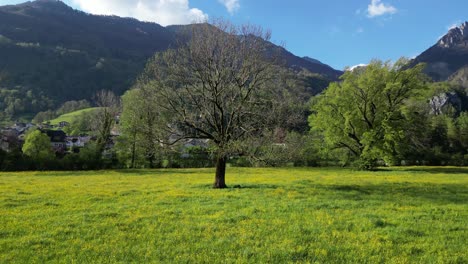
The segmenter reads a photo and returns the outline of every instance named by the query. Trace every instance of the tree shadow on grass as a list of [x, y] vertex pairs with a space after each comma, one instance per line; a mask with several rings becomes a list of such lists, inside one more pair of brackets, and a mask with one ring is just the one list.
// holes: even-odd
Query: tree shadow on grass
[[129, 175], [140, 176], [155, 175], [174, 174], [187, 174], [187, 175], [204, 173], [209, 171], [201, 171], [194, 169], [193, 170], [187, 169], [128, 169], [124, 170], [116, 170], [115, 172], [117, 173]]
[[262, 184], [258, 183], [260, 184], [240, 184], [229, 186], [232, 189], [276, 189], [280, 187], [278, 185], [270, 184]]
[[440, 184], [424, 183], [420, 184], [408, 183], [383, 183], [385, 184], [371, 185], [315, 185], [316, 188], [320, 188], [334, 192], [334, 194], [341, 196], [345, 199], [348, 198], [355, 198], [356, 200], [369, 199], [376, 199], [389, 201], [408, 200], [406, 201], [426, 200], [435, 203], [446, 204], [450, 203], [457, 204], [468, 204], [468, 189], [466, 185], [460, 184]]
[[197, 185], [192, 185], [192, 188], [199, 189], [205, 189], [222, 190], [226, 190], [230, 191], [240, 189], [276, 189], [280, 187], [280, 186], [272, 184], [235, 184], [229, 185], [228, 183], [228, 187], [223, 189], [215, 189], [212, 184], [195, 184]]
[[464, 174], [468, 177], [468, 167], [410, 167], [409, 168], [393, 169], [384, 170], [386, 169], [381, 170], [383, 171], [398, 171], [417, 172], [421, 172], [437, 174]]

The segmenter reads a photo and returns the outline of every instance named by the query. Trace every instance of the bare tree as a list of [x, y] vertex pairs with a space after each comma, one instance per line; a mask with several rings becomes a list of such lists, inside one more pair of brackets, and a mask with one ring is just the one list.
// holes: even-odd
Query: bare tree
[[267, 48], [267, 42], [270, 38], [270, 33], [263, 31], [260, 27], [249, 25], [235, 26], [225, 21], [216, 21], [210, 24], [198, 24], [190, 26], [190, 33], [183, 35], [187, 38], [178, 47], [156, 55], [150, 62], [146, 70], [146, 84], [151, 86], [156, 94], [158, 103], [155, 107], [159, 107], [164, 118], [164, 130], [169, 133], [173, 141], [190, 138], [210, 139], [216, 147], [216, 172], [214, 188], [226, 188], [225, 180], [226, 164], [230, 155], [238, 151], [239, 142], [253, 135], [260, 135], [267, 119], [266, 116], [271, 108], [268, 84], [271, 81], [274, 55]]
[[104, 152], [106, 144], [110, 141], [111, 137], [111, 132], [113, 127], [115, 123], [115, 119], [119, 111], [120, 107], [120, 99], [113, 92], [106, 90], [100, 90], [95, 96], [95, 100], [96, 104], [99, 108], [96, 113], [92, 121], [92, 127], [96, 134], [97, 138], [97, 150], [98, 154], [102, 154]]

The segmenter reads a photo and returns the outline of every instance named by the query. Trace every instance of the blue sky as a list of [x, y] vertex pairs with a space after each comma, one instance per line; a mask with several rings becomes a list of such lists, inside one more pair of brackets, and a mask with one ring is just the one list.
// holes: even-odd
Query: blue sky
[[[411, 57], [419, 54], [432, 45], [454, 25], [468, 20], [468, 0], [299, 0], [282, 1], [276, 0], [122, 0], [66, 0], [64, 2], [76, 8], [93, 13], [116, 14], [122, 16], [131, 16], [142, 20], [153, 21], [163, 24], [188, 23], [196, 19], [224, 17], [237, 24], [248, 23], [256, 24], [272, 31], [274, 43], [284, 44], [287, 49], [299, 56], [311, 56], [338, 69], [363, 63], [367, 63], [374, 58], [385, 60], [395, 60], [402, 56]], [[0, 0], [0, 5], [19, 3], [24, 1], [18, 0]]]

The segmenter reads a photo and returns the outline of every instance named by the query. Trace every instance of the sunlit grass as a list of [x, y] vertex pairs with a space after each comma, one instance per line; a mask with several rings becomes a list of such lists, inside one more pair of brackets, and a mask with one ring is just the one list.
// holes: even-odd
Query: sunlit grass
[[146, 263], [151, 262], [162, 263], [274, 263], [297, 262], [340, 263], [467, 263], [468, 225], [468, 168], [421, 168], [415, 167], [390, 171], [360, 172], [342, 169], [276, 169], [228, 168], [227, 183], [231, 188], [224, 190], [212, 190], [211, 185], [214, 175], [213, 169], [155, 170], [81, 172], [44, 172], [0, 173], [0, 263]]
[[66, 122], [71, 123], [78, 117], [86, 113], [92, 113], [96, 111], [97, 111], [98, 107], [90, 107], [92, 108], [88, 108], [79, 110], [61, 115], [58, 117], [54, 119], [49, 121], [51, 125], [57, 125], [61, 122], [63, 121]]

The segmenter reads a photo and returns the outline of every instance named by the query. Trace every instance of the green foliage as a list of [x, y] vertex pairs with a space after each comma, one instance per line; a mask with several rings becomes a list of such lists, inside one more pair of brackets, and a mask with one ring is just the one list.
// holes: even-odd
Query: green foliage
[[191, 146], [193, 147], [188, 147], [181, 151], [182, 155], [178, 151], [175, 155], [179, 156], [176, 158], [175, 156], [172, 160], [173, 166], [175, 165], [182, 168], [205, 168], [212, 167], [215, 165], [213, 161], [213, 153], [209, 149], [199, 146]]
[[78, 110], [87, 109], [91, 108], [91, 107], [90, 103], [86, 100], [82, 100], [78, 101], [68, 101], [64, 103], [56, 110], [56, 114], [58, 115], [62, 115], [78, 111]]
[[456, 120], [456, 125], [457, 131], [456, 135], [458, 138], [461, 147], [465, 148], [465, 149], [468, 155], [468, 112], [463, 112]]
[[429, 118], [430, 123], [429, 127], [427, 127], [428, 141], [426, 152], [426, 156], [430, 165], [468, 165], [468, 139], [467, 135], [468, 127], [468, 112], [463, 112], [457, 117], [452, 117], [452, 115], [436, 115]]
[[[94, 116], [95, 111], [81, 111], [81, 113], [71, 117], [71, 121], [68, 126], [64, 127], [64, 132], [66, 132], [68, 136], [69, 135], [83, 135], [88, 134], [90, 133], [92, 129], [91, 125], [91, 121]], [[96, 109], [98, 108], [94, 108], [92, 109]]]
[[283, 143], [274, 143], [268, 142], [261, 147], [259, 161], [260, 165], [264, 165], [277, 167], [286, 166], [317, 166], [320, 160], [320, 158], [318, 153], [319, 149], [316, 145], [318, 143], [315, 138], [309, 135], [305, 135], [295, 132], [289, 132], [285, 137]]
[[15, 117], [17, 117], [25, 113], [31, 113], [38, 112], [43, 109], [53, 108], [53, 102], [46, 96], [42, 92], [29, 90], [23, 87], [19, 86], [12, 89], [4, 87], [0, 81], [0, 111], [2, 115], [0, 119], [11, 120]]
[[56, 118], [56, 114], [55, 111], [49, 110], [45, 111], [42, 111], [36, 114], [32, 121], [33, 123], [37, 124], [41, 124], [53, 119]]
[[120, 159], [128, 168], [144, 167], [159, 167], [162, 161], [160, 141], [162, 137], [161, 134], [166, 124], [162, 124], [161, 114], [156, 96], [156, 91], [159, 87], [143, 86], [128, 91], [122, 98], [123, 109], [120, 121], [121, 137], [119, 137], [117, 147]]
[[[134, 19], [90, 15], [71, 8], [59, 1], [32, 1], [18, 6], [0, 6], [2, 15], [0, 29], [0, 69], [8, 71], [8, 77], [0, 87], [19, 90], [20, 94], [14, 97], [22, 100], [28, 90], [32, 90], [36, 95], [38, 105], [36, 109], [9, 108], [9, 114], [14, 110], [15, 115], [23, 111], [35, 113], [57, 108], [64, 102], [71, 100], [91, 99], [96, 92], [102, 89], [111, 89], [119, 95], [132, 86], [133, 82], [144, 67], [147, 59], [157, 51], [165, 50], [175, 39], [175, 32], [152, 23], [141, 22]], [[8, 108], [0, 106], [0, 113]], [[51, 106], [44, 103], [52, 102]]]
[[326, 148], [330, 153], [337, 149], [344, 149], [349, 154], [344, 157], [353, 157], [352, 160], [357, 160], [360, 168], [370, 169], [376, 166], [378, 161], [383, 161], [389, 164], [397, 164], [411, 144], [411, 139], [406, 131], [410, 131], [413, 113], [407, 111], [409, 99], [415, 97], [426, 88], [422, 71], [423, 66], [419, 65], [410, 69], [406, 69], [406, 60], [400, 60], [395, 65], [374, 61], [364, 68], [346, 72], [341, 78], [343, 82], [337, 83], [332, 83], [326, 91], [315, 99], [312, 108], [313, 113], [308, 120], [312, 129], [322, 134], [326, 144]]
[[0, 263], [9, 263], [264, 263], [467, 263], [466, 238], [466, 214], [468, 207], [468, 168], [448, 168], [410, 167], [392, 171], [358, 172], [345, 169], [302, 169], [228, 168], [228, 173], [232, 175], [232, 183], [239, 187], [213, 191], [207, 183], [212, 177], [213, 169], [93, 171], [73, 172], [0, 173], [0, 235]]
[[81, 148], [78, 157], [78, 159], [82, 167], [82, 169], [87, 170], [97, 169], [102, 168], [102, 163], [101, 165], [102, 158], [99, 154], [97, 150], [98, 147], [97, 147], [96, 143], [92, 142], [88, 144], [83, 148]]
[[46, 122], [50, 122], [53, 125], [57, 125], [60, 121], [72, 122], [75, 117], [87, 112], [93, 111], [98, 108], [92, 108], [87, 100], [82, 100], [80, 101], [68, 101], [63, 104], [58, 109], [54, 111], [50, 110], [44, 111], [37, 113], [33, 120], [34, 123], [39, 124]]
[[31, 159], [27, 156], [23, 155], [23, 154], [20, 149], [15, 149], [11, 151], [6, 153], [1, 154], [3, 155], [3, 159], [1, 164], [0, 165], [0, 171], [21, 171], [35, 169], [32, 159]]
[[29, 157], [36, 162], [38, 169], [44, 169], [46, 162], [54, 158], [54, 154], [52, 150], [50, 138], [39, 130], [35, 130], [28, 133], [25, 139], [24, 146], [23, 144], [22, 150], [23, 154]]

